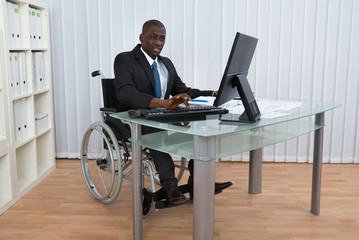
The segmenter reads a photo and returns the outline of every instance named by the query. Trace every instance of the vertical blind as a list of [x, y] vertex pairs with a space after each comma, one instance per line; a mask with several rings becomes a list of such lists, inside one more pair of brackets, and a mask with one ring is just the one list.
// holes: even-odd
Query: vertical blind
[[[157, 19], [163, 22], [167, 31], [167, 39], [162, 54], [172, 59], [182, 80], [189, 86], [204, 89], [218, 89], [236, 31], [259, 38], [259, 40], [248, 78], [256, 96], [271, 98], [275, 97], [305, 101], [323, 101], [341, 103], [342, 107], [326, 114], [324, 136], [323, 162], [348, 163], [359, 162], [359, 130], [358, 126], [359, 110], [359, 67], [359, 1], [351, 0], [225, 0], [129, 0], [46, 0], [50, 7], [53, 79], [55, 109], [56, 153], [57, 157], [78, 158], [82, 136], [91, 122], [100, 120], [99, 109], [102, 103], [100, 78], [91, 78], [90, 72], [100, 69], [107, 77], [113, 77], [113, 60], [118, 53], [132, 50], [139, 41], [142, 25], [147, 19]], [[312, 156], [313, 135], [309, 135], [264, 149], [264, 160], [284, 162], [311, 162]], [[225, 160], [248, 161], [248, 152]]]

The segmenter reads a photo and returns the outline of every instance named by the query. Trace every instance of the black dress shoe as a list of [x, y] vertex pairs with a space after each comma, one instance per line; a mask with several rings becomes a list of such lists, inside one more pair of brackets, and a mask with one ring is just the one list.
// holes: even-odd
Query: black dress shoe
[[217, 183], [216, 181], [215, 186], [215, 194], [221, 193], [223, 190], [233, 185], [233, 183], [231, 182]]
[[[216, 181], [215, 186], [215, 194], [221, 193], [223, 190], [233, 185], [233, 183], [231, 182], [217, 183]], [[189, 189], [190, 199], [193, 200], [193, 183], [189, 183], [188, 186], [189, 184]]]
[[179, 186], [174, 185], [166, 188], [166, 202], [169, 204], [175, 204], [180, 203], [186, 201], [186, 197], [182, 194], [178, 187]]

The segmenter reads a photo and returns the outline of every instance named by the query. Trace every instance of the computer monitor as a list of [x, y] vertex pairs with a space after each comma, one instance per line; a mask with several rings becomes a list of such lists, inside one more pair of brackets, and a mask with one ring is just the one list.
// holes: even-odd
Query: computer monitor
[[260, 119], [261, 114], [248, 81], [247, 76], [250, 64], [254, 54], [258, 40], [256, 38], [237, 32], [235, 37], [229, 57], [218, 92], [218, 93], [213, 105], [218, 106], [223, 104], [239, 96], [246, 110], [241, 115], [235, 114], [228, 114], [222, 115], [220, 119], [223, 121], [255, 122]]

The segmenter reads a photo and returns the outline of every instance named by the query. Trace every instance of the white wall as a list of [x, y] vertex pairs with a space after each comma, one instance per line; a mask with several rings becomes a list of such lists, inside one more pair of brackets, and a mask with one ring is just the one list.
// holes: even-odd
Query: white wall
[[[217, 89], [225, 66], [234, 36], [237, 31], [259, 38], [256, 54], [250, 69], [249, 80], [257, 96], [289, 98], [293, 99], [323, 101], [342, 103], [342, 107], [326, 114], [325, 140], [323, 157], [325, 162], [359, 162], [359, 130], [358, 126], [359, 86], [359, 1], [353, 0], [200, 0], [75, 0], [48, 0], [50, 11], [56, 127], [56, 151], [58, 157], [79, 157], [79, 148], [82, 136], [90, 123], [100, 119], [98, 110], [101, 105], [101, 91], [99, 79], [92, 79], [89, 73], [100, 68], [106, 76], [113, 77], [113, 59], [119, 52], [132, 50], [138, 40], [142, 25], [146, 20], [154, 18], [163, 22], [167, 29], [166, 45], [162, 54], [171, 58], [184, 82], [190, 86], [205, 89]], [[265, 148], [264, 159], [268, 161], [307, 162], [311, 161], [313, 136], [305, 136], [298, 139]], [[246, 160], [249, 154], [244, 154], [233, 158]]]

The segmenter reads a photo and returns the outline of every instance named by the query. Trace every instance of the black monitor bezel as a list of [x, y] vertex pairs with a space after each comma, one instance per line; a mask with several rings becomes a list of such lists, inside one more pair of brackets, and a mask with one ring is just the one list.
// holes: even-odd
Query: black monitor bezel
[[[247, 77], [248, 72], [250, 64], [252, 60], [254, 53], [258, 40], [256, 38], [237, 32], [235, 37], [229, 57], [221, 82], [217, 95], [213, 105], [218, 106], [234, 98], [239, 96], [244, 106], [245, 110], [243, 114], [240, 117], [231, 115], [230, 114], [222, 115], [220, 119], [224, 121], [255, 122], [259, 120], [261, 115], [252, 91], [248, 82]], [[245, 60], [241, 63], [241, 67], [233, 64], [239, 64], [234, 61], [234, 53], [241, 54], [241, 56], [235, 56], [238, 62], [238, 59]], [[242, 47], [242, 52], [238, 52], [240, 48], [240, 39], [245, 44], [249, 44], [243, 49]], [[239, 68], [238, 70], [231, 73], [229, 73], [229, 68]], [[241, 58], [242, 54], [246, 59]]]

